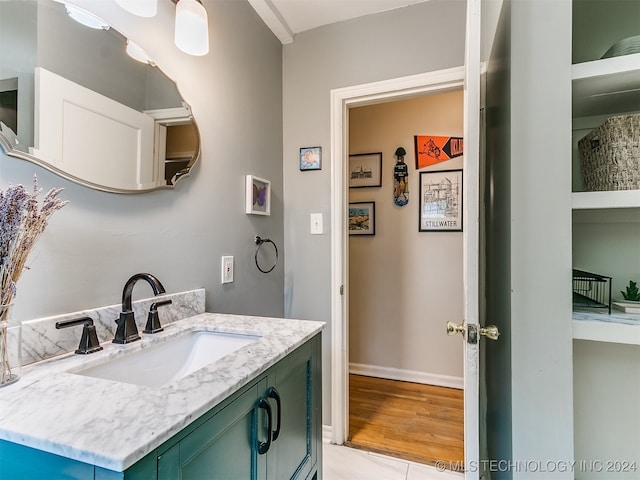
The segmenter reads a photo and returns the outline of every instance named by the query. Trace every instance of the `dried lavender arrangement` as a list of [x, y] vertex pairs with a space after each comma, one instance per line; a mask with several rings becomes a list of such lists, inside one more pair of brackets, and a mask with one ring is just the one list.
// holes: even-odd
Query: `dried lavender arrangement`
[[29, 192], [23, 185], [10, 186], [4, 190], [0, 189], [0, 385], [14, 382], [9, 359], [7, 337], [9, 318], [10, 306], [16, 293], [16, 285], [23, 271], [29, 268], [26, 263], [29, 254], [47, 225], [52, 214], [68, 203], [57, 198], [63, 188], [55, 188], [45, 194], [40, 205], [38, 199], [42, 189], [38, 187], [37, 178], [35, 175], [33, 191]]

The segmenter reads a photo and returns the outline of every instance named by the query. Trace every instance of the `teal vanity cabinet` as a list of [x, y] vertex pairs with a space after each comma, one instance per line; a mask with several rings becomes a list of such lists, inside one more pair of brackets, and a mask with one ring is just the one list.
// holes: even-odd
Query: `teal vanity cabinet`
[[8, 442], [0, 441], [0, 478], [104, 480], [263, 480], [277, 479], [316, 480], [322, 478], [321, 405], [321, 334], [318, 333], [267, 370], [138, 461], [124, 472], [117, 472]]
[[319, 334], [269, 369], [266, 373], [229, 399], [218, 409], [184, 435], [178, 435], [157, 450], [157, 480], [191, 479], [226, 480], [310, 479], [316, 477], [321, 457], [321, 386], [320, 338]]
[[[321, 380], [319, 377], [313, 382], [313, 376], [318, 374], [320, 358], [314, 363], [310, 348], [295, 350], [286, 362], [281, 362], [268, 377], [269, 386], [267, 392], [267, 398], [271, 401], [276, 400], [276, 414], [274, 436], [267, 458], [268, 479], [310, 478], [319, 460], [321, 448], [321, 410], [312, 411], [314, 406], [319, 407], [320, 397], [314, 399], [314, 392], [319, 393], [318, 385]], [[279, 401], [273, 398], [279, 394]]]
[[208, 479], [212, 480], [245, 479], [266, 480], [266, 456], [258, 454], [257, 441], [258, 443], [259, 417], [257, 407], [259, 399], [258, 392], [264, 389], [265, 383], [264, 379], [238, 396], [230, 403], [212, 416], [165, 451], [157, 456], [157, 480], [190, 479]]

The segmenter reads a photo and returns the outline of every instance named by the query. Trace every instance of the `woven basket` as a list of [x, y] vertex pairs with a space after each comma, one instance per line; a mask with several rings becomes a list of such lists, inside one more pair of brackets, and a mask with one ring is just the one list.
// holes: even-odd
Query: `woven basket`
[[640, 114], [632, 114], [612, 117], [596, 128], [578, 142], [582, 165], [582, 172], [585, 191], [629, 190], [640, 189]]

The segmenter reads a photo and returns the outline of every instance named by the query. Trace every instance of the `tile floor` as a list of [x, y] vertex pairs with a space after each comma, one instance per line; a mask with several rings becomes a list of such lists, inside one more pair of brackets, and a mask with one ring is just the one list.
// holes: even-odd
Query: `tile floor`
[[323, 440], [323, 470], [324, 480], [369, 480], [373, 479], [380, 480], [461, 480], [465, 477], [462, 473], [440, 472], [434, 467], [406, 461], [343, 446], [332, 445], [329, 441], [329, 437], [325, 434]]

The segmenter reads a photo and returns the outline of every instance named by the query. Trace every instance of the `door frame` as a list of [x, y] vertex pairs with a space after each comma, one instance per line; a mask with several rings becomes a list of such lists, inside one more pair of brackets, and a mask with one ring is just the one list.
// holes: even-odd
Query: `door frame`
[[461, 66], [442, 70], [331, 90], [331, 160], [332, 170], [331, 193], [331, 371], [331, 443], [341, 445], [347, 440], [349, 412], [348, 383], [349, 365], [348, 344], [349, 321], [348, 316], [349, 294], [347, 282], [348, 278], [348, 241], [347, 218], [348, 186], [347, 178], [348, 138], [348, 108], [413, 97], [426, 94], [436, 94], [464, 87], [465, 68]]

